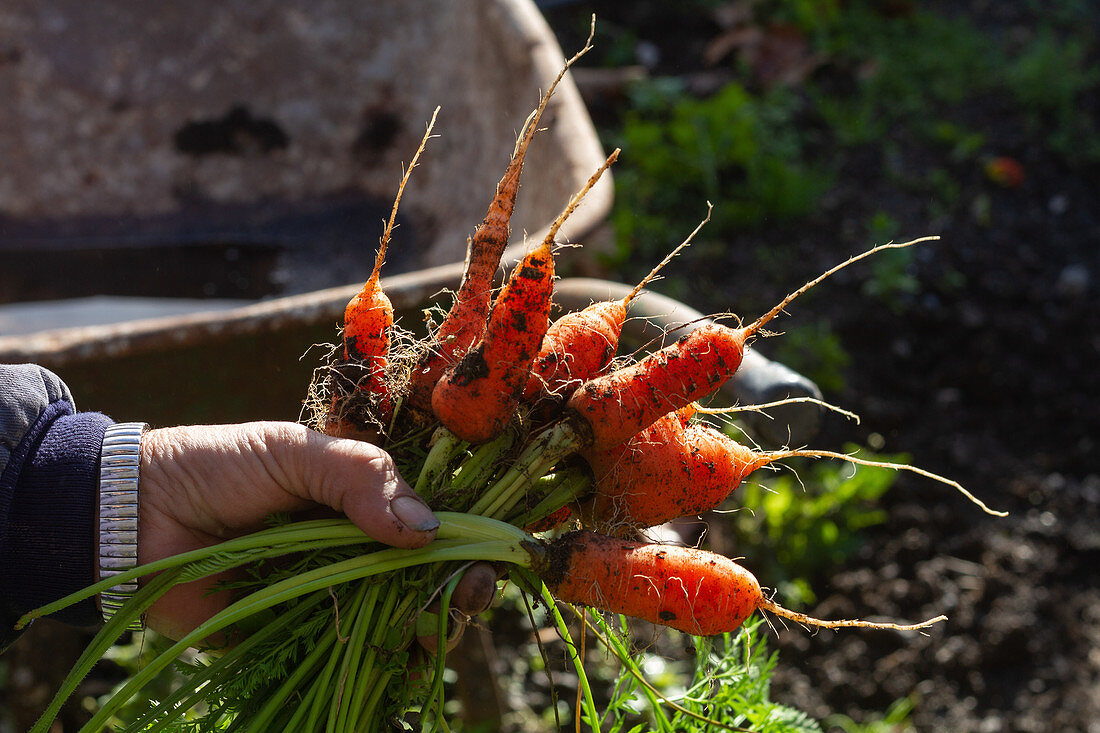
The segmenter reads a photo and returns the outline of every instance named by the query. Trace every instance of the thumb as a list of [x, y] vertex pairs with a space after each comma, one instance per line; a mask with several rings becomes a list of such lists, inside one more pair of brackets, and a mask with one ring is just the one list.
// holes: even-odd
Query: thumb
[[312, 431], [304, 449], [308, 454], [296, 464], [306, 468], [299, 484], [306, 493], [304, 497], [342, 512], [357, 526], [374, 539], [396, 547], [418, 548], [432, 541], [440, 524], [437, 517], [401, 476], [391, 456], [379, 447], [365, 442], [330, 437]]

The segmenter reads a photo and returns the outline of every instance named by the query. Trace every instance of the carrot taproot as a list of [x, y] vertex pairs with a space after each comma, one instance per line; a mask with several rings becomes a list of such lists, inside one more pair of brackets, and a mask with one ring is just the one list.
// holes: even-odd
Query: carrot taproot
[[627, 316], [629, 305], [674, 257], [692, 242], [694, 237], [710, 219], [711, 207], [709, 203], [707, 215], [693, 231], [656, 266], [622, 299], [594, 303], [581, 310], [563, 315], [550, 326], [534, 363], [524, 394], [525, 400], [532, 400], [540, 396], [562, 396], [570, 394], [585, 382], [603, 373], [610, 364], [617, 350], [623, 326]]
[[741, 362], [747, 342], [796, 298], [842, 268], [884, 249], [905, 247], [939, 237], [926, 237], [908, 242], [878, 245], [835, 266], [787, 296], [773, 308], [748, 326], [733, 328], [717, 323], [704, 324], [666, 348], [653, 353], [631, 365], [589, 380], [573, 393], [566, 405], [590, 445], [599, 450], [623, 443], [663, 415], [711, 393], [735, 373]]
[[800, 449], [758, 451], [742, 444], [705, 423], [694, 423], [682, 428], [676, 413], [670, 413], [624, 444], [602, 451], [583, 451], [582, 455], [593, 469], [595, 492], [585, 512], [589, 522], [601, 527], [651, 527], [685, 516], [696, 515], [718, 507], [753, 471], [778, 461], [794, 457], [832, 458], [860, 465], [910, 471], [953, 487], [988, 513], [1003, 516], [1002, 512], [993, 511], [957, 482], [908, 464], [882, 462], [826, 450]]
[[[401, 178], [392, 208], [381, 237], [372, 272], [363, 286], [345, 307], [342, 337], [342, 360], [345, 365], [355, 365], [356, 373], [345, 367], [341, 374], [349, 381], [354, 381], [355, 389], [377, 396], [380, 403], [378, 412], [384, 419], [392, 410], [392, 396], [385, 380], [394, 316], [392, 303], [380, 285], [380, 273], [396, 222], [396, 217], [405, 188], [432, 133], [440, 108], [436, 107], [418, 147]], [[366, 438], [374, 434], [373, 429], [365, 432], [345, 415], [340, 415], [339, 404], [346, 395], [348, 390], [334, 389], [325, 432], [338, 437]]]
[[440, 109], [436, 107], [428, 124], [424, 135], [408, 167], [403, 173], [390, 214], [383, 231], [372, 272], [360, 291], [351, 299], [345, 309], [343, 334], [344, 360], [356, 359], [364, 362], [368, 370], [368, 381], [360, 384], [360, 388], [372, 390], [381, 385], [381, 379], [387, 364], [390, 334], [393, 323], [393, 309], [392, 304], [380, 285], [380, 273], [396, 222], [396, 217], [405, 188], [429, 139]]
[[765, 597], [758, 581], [749, 571], [725, 556], [693, 548], [629, 541], [580, 530], [562, 536], [550, 544], [542, 557], [534, 561], [535, 569], [558, 600], [623, 614], [695, 635], [707, 636], [734, 631], [755, 611], [762, 610], [805, 624], [828, 628], [853, 627], [917, 631], [947, 618], [943, 615], [917, 624], [876, 623], [859, 620], [821, 620], [786, 609]]
[[433, 389], [431, 405], [436, 418], [457, 436], [472, 443], [481, 443], [498, 435], [513, 417], [529, 374], [531, 364], [548, 328], [554, 274], [553, 245], [558, 231], [583, 198], [617, 157], [617, 149], [602, 164], [554, 221], [542, 243], [523, 258], [496, 299], [483, 336], [477, 345], [445, 372]]
[[515, 204], [525, 157], [550, 98], [570, 67], [591, 48], [591, 35], [585, 46], [567, 61], [524, 125], [509, 164], [497, 187], [484, 219], [468, 243], [464, 273], [451, 308], [433, 334], [431, 348], [425, 351], [414, 370], [409, 383], [407, 400], [410, 405], [426, 412], [430, 408], [433, 390], [445, 371], [478, 343], [487, 326], [493, 279], [510, 235], [510, 220]]

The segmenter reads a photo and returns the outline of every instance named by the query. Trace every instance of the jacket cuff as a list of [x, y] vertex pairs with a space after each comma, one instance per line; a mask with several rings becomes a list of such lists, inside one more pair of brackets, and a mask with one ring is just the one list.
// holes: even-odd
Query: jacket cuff
[[[4, 484], [14, 478], [8, 509], [7, 536], [0, 541], [0, 567], [5, 568], [0, 586], [6, 617], [17, 616], [87, 586], [98, 579], [94, 551], [100, 453], [104, 432], [113, 421], [99, 413], [74, 413], [70, 403], [58, 401], [49, 405], [12, 455], [3, 475]], [[51, 617], [75, 625], [92, 625], [101, 622], [94, 596], [56, 613]]]

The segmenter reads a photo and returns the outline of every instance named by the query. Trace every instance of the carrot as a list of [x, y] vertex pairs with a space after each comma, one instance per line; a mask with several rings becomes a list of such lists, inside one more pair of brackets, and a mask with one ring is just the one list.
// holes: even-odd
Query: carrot
[[711, 207], [709, 203], [707, 216], [690, 235], [655, 267], [621, 300], [597, 302], [581, 310], [564, 315], [550, 326], [534, 364], [524, 394], [524, 399], [533, 400], [540, 395], [559, 396], [570, 394], [587, 381], [603, 373], [615, 355], [630, 303], [682, 249], [689, 245], [694, 237], [709, 220]]
[[435, 386], [432, 395], [432, 410], [439, 421], [461, 439], [474, 443], [484, 442], [498, 435], [513, 417], [529, 374], [531, 363], [548, 328], [554, 270], [552, 249], [557, 232], [582, 199], [618, 156], [616, 149], [573, 198], [551, 226], [542, 244], [523, 258], [498, 296], [484, 334], [478, 345], [447, 371]]
[[[403, 193], [413, 170], [431, 135], [439, 110], [438, 106], [434, 111], [412, 160], [402, 176], [391, 212], [383, 231], [372, 272], [360, 291], [350, 300], [344, 311], [343, 346], [342, 361], [358, 363], [366, 375], [355, 379], [357, 389], [379, 397], [382, 416], [392, 411], [392, 399], [385, 379], [394, 314], [392, 304], [380, 285], [380, 272], [396, 221], [396, 216]], [[347, 437], [359, 437], [359, 430], [345, 417], [337, 415], [342, 395], [336, 393], [330, 405], [330, 419], [324, 432]]]
[[1000, 516], [1005, 514], [991, 509], [956, 482], [913, 466], [869, 460], [825, 450], [798, 449], [775, 451], [754, 451], [704, 423], [694, 423], [683, 428], [676, 413], [665, 416], [624, 444], [608, 450], [582, 452], [595, 473], [595, 494], [586, 513], [597, 526], [616, 526], [647, 527], [659, 525], [678, 517], [695, 515], [717, 507], [752, 472], [771, 463], [791, 457], [833, 458], [860, 465], [910, 471], [954, 487], [988, 513]]
[[620, 444], [651, 424], [662, 415], [680, 408], [712, 392], [734, 374], [740, 365], [747, 342], [796, 298], [823, 280], [846, 266], [884, 249], [905, 247], [937, 237], [927, 237], [904, 243], [889, 243], [877, 246], [834, 267], [790, 294], [771, 310], [748, 326], [732, 328], [716, 323], [705, 324], [671, 345], [646, 357], [634, 364], [590, 380], [577, 389], [568, 401], [566, 407], [578, 424], [578, 429], [593, 448], [604, 449]]
[[763, 610], [801, 623], [827, 628], [852, 627], [903, 630], [917, 630], [946, 619], [940, 616], [918, 624], [906, 625], [850, 620], [829, 621], [817, 619], [785, 609], [765, 597], [758, 581], [749, 571], [724, 556], [691, 548], [626, 541], [582, 530], [566, 534], [549, 545], [543, 558], [535, 561], [536, 571], [559, 600], [623, 614], [696, 635], [707, 636], [736, 630], [754, 611]]
[[468, 244], [465, 269], [454, 304], [432, 337], [432, 347], [426, 351], [414, 370], [409, 385], [408, 403], [412, 406], [425, 411], [431, 406], [433, 389], [446, 369], [454, 364], [480, 340], [486, 327], [493, 279], [510, 234], [509, 221], [515, 205], [524, 159], [551, 96], [569, 68], [592, 47], [590, 35], [588, 43], [565, 64], [526, 122], [504, 175], [498, 183], [494, 197], [481, 224]]
[[655, 526], [679, 517], [695, 515], [715, 507], [756, 467], [756, 453], [733, 442], [718, 449], [713, 444], [714, 438], [706, 426], [698, 423], [684, 426], [677, 413], [669, 413], [625, 443], [603, 451], [581, 451], [594, 473], [595, 493], [584, 514], [598, 527], [620, 526], [639, 527]]

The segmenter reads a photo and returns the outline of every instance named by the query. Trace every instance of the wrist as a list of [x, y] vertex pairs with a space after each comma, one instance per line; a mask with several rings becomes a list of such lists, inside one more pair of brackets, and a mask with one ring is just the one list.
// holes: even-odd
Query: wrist
[[[100, 458], [100, 465], [97, 538], [98, 542], [98, 574], [100, 580], [111, 577], [137, 566], [139, 486], [141, 455], [141, 437], [148, 428], [146, 423], [120, 423], [108, 427], [104, 435]], [[114, 614], [137, 591], [137, 580], [119, 584], [100, 594], [100, 605], [104, 622], [109, 621]], [[131, 628], [140, 629], [141, 623], [135, 623]]]

